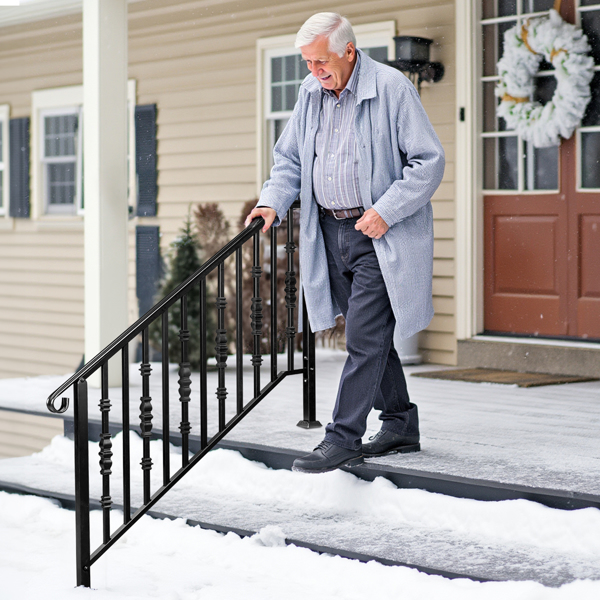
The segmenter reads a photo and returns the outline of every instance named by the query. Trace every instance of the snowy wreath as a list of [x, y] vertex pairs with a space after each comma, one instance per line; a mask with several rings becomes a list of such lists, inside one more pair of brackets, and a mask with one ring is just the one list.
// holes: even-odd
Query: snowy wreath
[[[516, 130], [525, 140], [533, 143], [534, 147], [558, 146], [561, 136], [567, 140], [581, 121], [590, 98], [590, 83], [593, 76], [594, 59], [587, 55], [590, 49], [587, 38], [580, 29], [564, 21], [556, 10], [551, 9], [548, 17], [531, 19], [506, 31], [504, 35], [504, 54], [497, 64], [500, 80], [495, 91], [501, 101], [497, 108], [497, 115], [505, 119], [508, 128]], [[557, 84], [552, 100], [544, 105], [532, 100], [535, 86], [534, 77], [538, 71], [542, 58], [553, 65]]]

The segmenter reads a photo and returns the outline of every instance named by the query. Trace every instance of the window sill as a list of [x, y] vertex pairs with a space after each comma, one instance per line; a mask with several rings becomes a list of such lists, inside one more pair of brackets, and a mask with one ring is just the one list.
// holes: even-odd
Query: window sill
[[34, 227], [36, 231], [41, 231], [63, 229], [83, 231], [84, 225], [84, 220], [82, 215], [45, 215], [33, 221]]

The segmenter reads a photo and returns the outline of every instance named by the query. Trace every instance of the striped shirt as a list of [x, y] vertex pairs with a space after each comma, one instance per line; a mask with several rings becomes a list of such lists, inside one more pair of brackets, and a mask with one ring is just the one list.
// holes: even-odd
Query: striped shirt
[[321, 109], [315, 143], [315, 157], [313, 165], [313, 189], [315, 198], [318, 204], [326, 208], [336, 210], [363, 206], [359, 188], [359, 172], [354, 127], [356, 108], [356, 94], [360, 64], [360, 58], [357, 53], [357, 60], [349, 81], [338, 99], [333, 91], [322, 89]]

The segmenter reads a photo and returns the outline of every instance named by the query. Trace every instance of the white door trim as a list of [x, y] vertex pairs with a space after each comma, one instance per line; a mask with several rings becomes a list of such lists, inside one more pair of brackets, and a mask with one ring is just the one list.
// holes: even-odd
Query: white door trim
[[455, 157], [456, 171], [455, 193], [456, 203], [455, 221], [456, 249], [456, 339], [468, 339], [479, 331], [483, 322], [483, 291], [482, 264], [483, 218], [481, 197], [477, 175], [480, 168], [480, 159], [476, 152], [478, 130], [478, 95], [479, 67], [477, 60], [478, 3], [467, 0], [456, 0], [456, 153]]

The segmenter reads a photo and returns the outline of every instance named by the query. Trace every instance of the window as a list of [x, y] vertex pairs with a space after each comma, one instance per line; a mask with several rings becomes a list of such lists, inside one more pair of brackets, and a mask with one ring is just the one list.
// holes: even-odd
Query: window
[[0, 215], [5, 215], [7, 211], [9, 193], [8, 186], [8, 160], [9, 120], [9, 107], [3, 104], [0, 108]]
[[309, 73], [308, 69], [300, 54], [294, 49], [294, 53], [286, 55], [277, 55], [270, 58], [270, 86], [269, 93], [270, 97], [269, 110], [267, 114], [268, 140], [267, 144], [269, 159], [269, 171], [272, 166], [272, 149], [279, 138], [290, 117], [297, 99], [301, 83]]
[[[525, 191], [546, 190], [558, 190], [559, 147], [541, 148], [534, 148], [532, 144], [524, 141], [513, 131], [508, 131], [504, 120], [496, 117], [496, 106], [499, 101], [494, 93], [498, 78], [496, 71], [496, 64], [503, 53], [503, 38], [505, 31], [533, 16], [545, 14], [555, 4], [553, 0], [483, 0], [482, 43], [482, 73], [483, 109], [482, 138], [484, 171], [483, 176], [483, 186], [485, 190]], [[556, 85], [552, 65], [543, 62], [536, 78], [535, 100], [544, 104], [552, 98]]]
[[79, 108], [75, 107], [61, 110], [43, 111], [41, 115], [42, 127], [41, 161], [42, 165], [43, 191], [46, 214], [74, 214], [83, 208], [82, 179], [82, 150], [81, 117]]
[[[31, 199], [32, 217], [36, 219], [48, 215], [53, 217], [82, 215], [84, 206], [83, 166], [84, 161], [83, 150], [83, 86], [71, 86], [37, 91], [32, 93], [31, 142]], [[136, 196], [135, 152], [135, 132], [134, 117], [136, 86], [134, 80], [129, 80], [128, 85], [128, 190], [129, 204], [135, 204]]]
[[600, 187], [600, 0], [580, 0], [578, 9], [579, 25], [587, 36], [592, 48], [591, 53], [595, 63], [595, 73], [591, 83], [591, 99], [577, 134], [578, 138], [578, 185], [579, 189], [599, 191]]
[[[267, 178], [273, 163], [272, 151], [291, 115], [298, 96], [300, 86], [309, 71], [301, 57], [299, 49], [294, 48], [295, 35], [258, 40], [258, 50], [259, 78], [263, 83], [259, 88], [259, 102], [262, 94], [262, 119], [263, 125], [259, 130], [258, 148], [260, 149], [258, 186]], [[391, 21], [354, 26], [358, 47], [375, 60], [383, 61], [393, 56], [394, 48], [395, 23]]]

